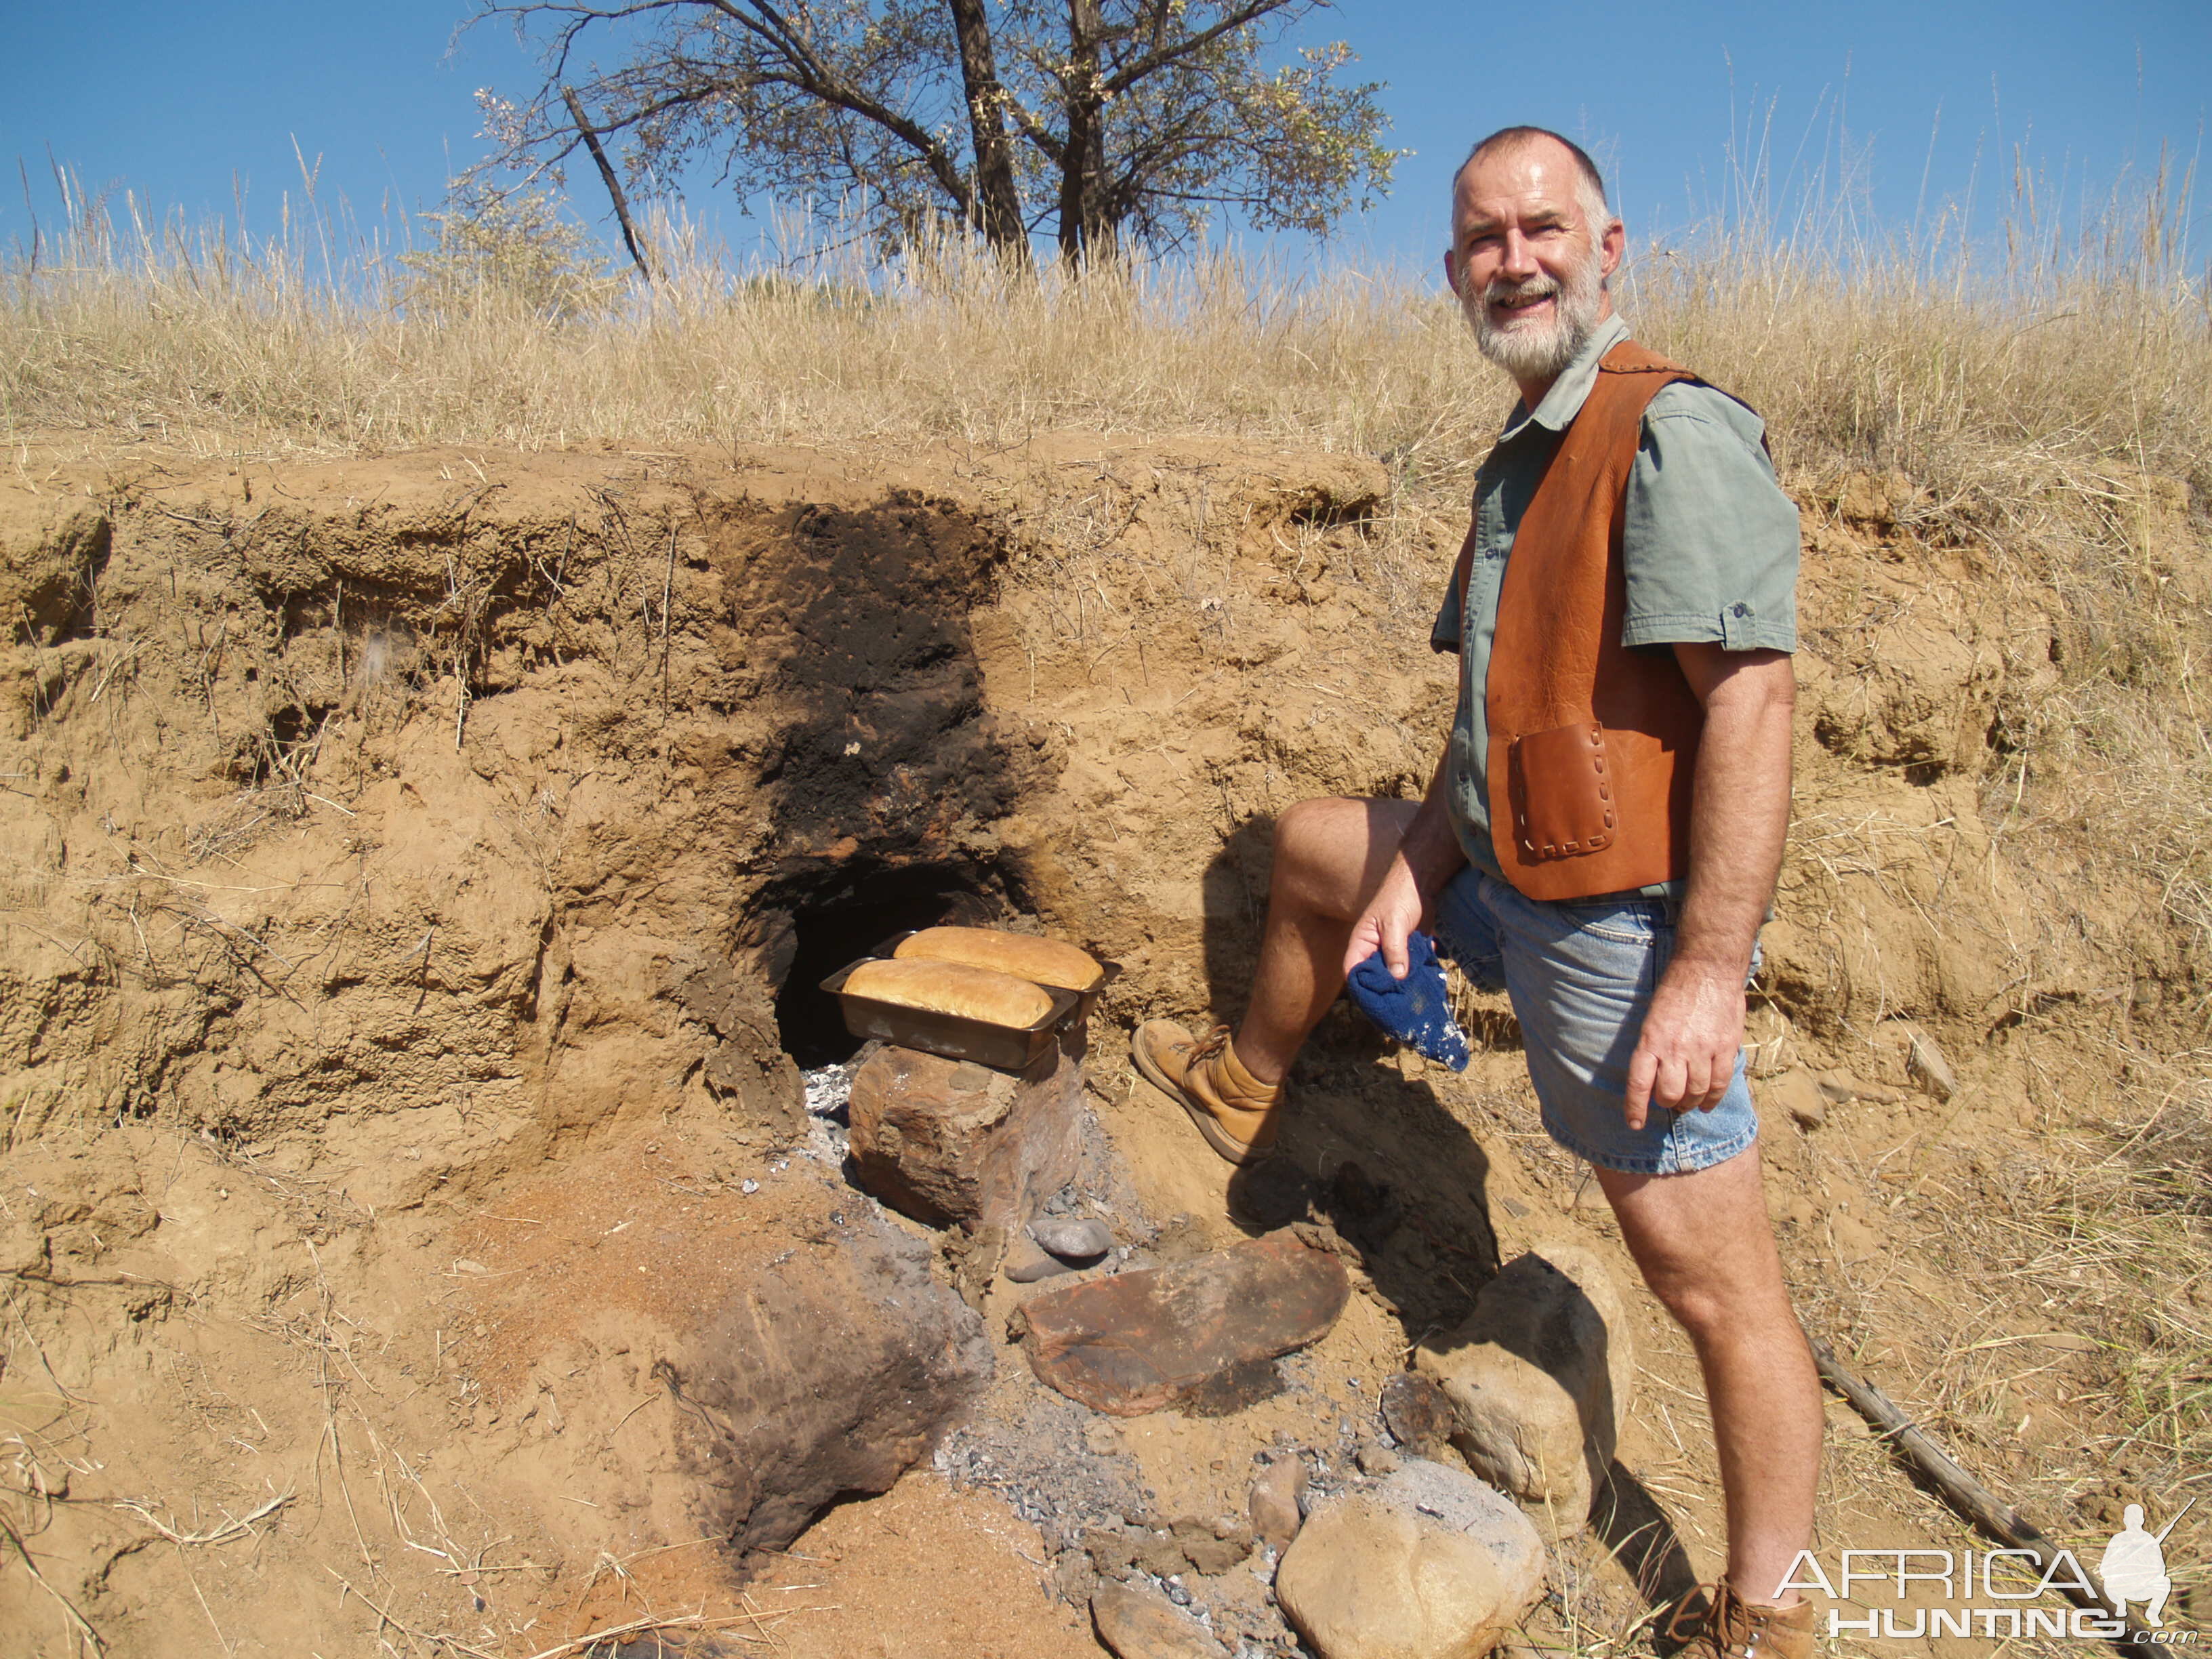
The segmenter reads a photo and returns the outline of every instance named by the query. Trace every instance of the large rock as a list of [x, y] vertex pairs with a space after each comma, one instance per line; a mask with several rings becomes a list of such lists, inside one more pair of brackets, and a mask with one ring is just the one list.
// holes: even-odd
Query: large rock
[[1468, 1320], [1451, 1335], [1421, 1345], [1415, 1354], [1415, 1369], [1437, 1382], [1451, 1401], [1459, 1423], [1451, 1440], [1475, 1474], [1524, 1503], [1547, 1540], [1571, 1534], [1586, 1524], [1593, 1497], [1615, 1452], [1619, 1414], [1629, 1403], [1635, 1373], [1633, 1340], [1620, 1295], [1602, 1261], [1584, 1248], [1562, 1243], [1512, 1261], [1480, 1293]]
[[1009, 1330], [1023, 1341], [1039, 1380], [1097, 1411], [1127, 1416], [1158, 1410], [1322, 1337], [1332, 1328], [1349, 1297], [1349, 1279], [1339, 1259], [1282, 1231], [1182, 1264], [1097, 1279], [1034, 1297], [1017, 1310]]
[[1119, 1659], [1227, 1659], [1227, 1650], [1211, 1633], [1158, 1593], [1125, 1583], [1103, 1584], [1092, 1596], [1091, 1607], [1094, 1626], [1101, 1643]]
[[1480, 1659], [1523, 1617], [1540, 1595], [1546, 1562], [1544, 1546], [1531, 1522], [1506, 1498], [1461, 1469], [1424, 1460], [1412, 1460], [1372, 1488], [1348, 1492], [1315, 1508], [1284, 1558], [1274, 1586], [1284, 1613], [1322, 1659]]
[[887, 1044], [872, 1055], [854, 1076], [849, 1099], [851, 1150], [859, 1184], [892, 1206], [932, 1224], [996, 1225], [1013, 1233], [1075, 1175], [1081, 1146], [1081, 1072], [1079, 1060], [1064, 1054], [1047, 1076], [1030, 1079], [971, 1063]]
[[704, 1521], [742, 1551], [785, 1546], [840, 1493], [883, 1492], [930, 1449], [992, 1375], [993, 1349], [981, 1319], [931, 1277], [927, 1246], [857, 1207], [824, 1215], [808, 1233], [762, 1235], [759, 1261], [679, 1358], [662, 1361], [654, 1370], [683, 1408], [682, 1457], [712, 1493]]

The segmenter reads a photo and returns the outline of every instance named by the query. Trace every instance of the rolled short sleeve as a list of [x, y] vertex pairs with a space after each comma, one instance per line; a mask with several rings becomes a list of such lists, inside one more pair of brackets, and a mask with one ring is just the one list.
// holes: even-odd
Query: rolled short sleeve
[[1443, 597], [1431, 629], [1430, 642], [1432, 652], [1463, 653], [1465, 630], [1466, 575], [1479, 551], [1484, 509], [1482, 494], [1479, 487], [1470, 507], [1469, 527], [1451, 568]]
[[1629, 478], [1624, 506], [1624, 556], [1626, 598], [1622, 642], [1629, 647], [1714, 641], [1729, 651], [1796, 650], [1795, 594], [1799, 549], [1797, 510], [1779, 486], [1760, 441], [1763, 425], [1753, 412], [1711, 387], [1680, 382], [1662, 389], [1646, 410], [1641, 444]]

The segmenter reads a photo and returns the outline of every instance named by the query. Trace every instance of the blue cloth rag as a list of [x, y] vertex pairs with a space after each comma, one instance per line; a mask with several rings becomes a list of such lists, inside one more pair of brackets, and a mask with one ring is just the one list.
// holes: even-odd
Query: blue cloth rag
[[1346, 988], [1351, 1000], [1374, 1024], [1429, 1059], [1457, 1072], [1464, 1071], [1471, 1058], [1468, 1041], [1449, 1010], [1444, 972], [1430, 937], [1416, 929], [1407, 938], [1408, 971], [1403, 981], [1394, 978], [1380, 951], [1358, 963], [1349, 975]]

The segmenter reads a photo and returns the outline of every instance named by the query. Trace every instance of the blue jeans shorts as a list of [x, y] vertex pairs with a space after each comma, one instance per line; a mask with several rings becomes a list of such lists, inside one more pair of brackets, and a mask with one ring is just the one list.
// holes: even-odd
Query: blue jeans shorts
[[1507, 991], [1523, 1034], [1528, 1066], [1548, 1134], [1573, 1154], [1608, 1170], [1638, 1175], [1680, 1174], [1719, 1164], [1753, 1145], [1758, 1124], [1741, 1053], [1723, 1098], [1710, 1111], [1674, 1112], [1653, 1106], [1642, 1131], [1630, 1131], [1624, 1115], [1628, 1069], [1652, 995], [1674, 951], [1676, 930], [1670, 906], [1663, 900], [1626, 897], [1553, 903], [1527, 898], [1505, 881], [1469, 866], [1459, 872], [1437, 902], [1432, 917], [1438, 950], [1480, 988]]

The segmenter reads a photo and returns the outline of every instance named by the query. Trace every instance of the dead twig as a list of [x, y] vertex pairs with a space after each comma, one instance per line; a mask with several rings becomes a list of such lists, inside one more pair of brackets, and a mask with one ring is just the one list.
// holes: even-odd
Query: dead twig
[[0, 1515], [0, 1532], [14, 1547], [34, 1582], [61, 1607], [71, 1628], [99, 1654], [106, 1651], [104, 1641], [86, 1619], [62, 1593], [46, 1580], [38, 1567], [23, 1539], [4, 1515]]
[[113, 1502], [110, 1506], [134, 1513], [173, 1544], [196, 1546], [218, 1544], [250, 1533], [252, 1523], [294, 1502], [297, 1493], [287, 1491], [243, 1517], [228, 1520], [226, 1525], [199, 1534], [181, 1534], [159, 1520], [145, 1505], [125, 1500]]
[[448, 1647], [478, 1659], [499, 1659], [496, 1656], [482, 1648], [469, 1644], [447, 1633], [422, 1632], [409, 1626], [350, 1583], [344, 1577], [325, 1565], [325, 1569], [341, 1585], [341, 1607], [347, 1594], [362, 1601], [382, 1622], [382, 1626], [387, 1626], [415, 1641]]

